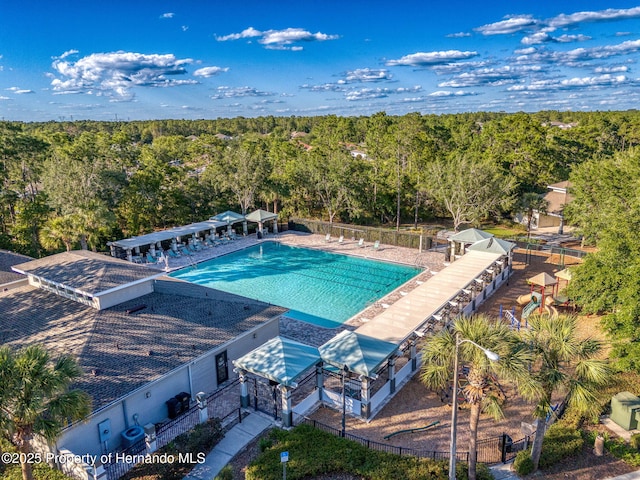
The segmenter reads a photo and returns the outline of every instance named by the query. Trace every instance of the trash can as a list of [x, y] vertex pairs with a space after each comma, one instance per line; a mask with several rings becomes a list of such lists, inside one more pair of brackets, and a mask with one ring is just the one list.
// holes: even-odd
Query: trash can
[[263, 237], [263, 235], [261, 231], [257, 231], [257, 239], [262, 239]]
[[190, 394], [186, 392], [182, 392], [175, 396], [175, 399], [180, 403], [181, 409], [181, 413], [186, 411], [189, 410], [190, 402]]
[[181, 412], [181, 403], [174, 397], [171, 398], [165, 402], [167, 406], [168, 410], [168, 418], [173, 419], [177, 417]]

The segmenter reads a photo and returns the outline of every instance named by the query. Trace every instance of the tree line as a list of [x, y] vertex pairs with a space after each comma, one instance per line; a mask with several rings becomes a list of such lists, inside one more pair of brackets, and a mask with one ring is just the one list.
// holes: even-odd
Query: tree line
[[281, 213], [284, 218], [294, 215], [360, 224], [402, 226], [448, 216], [455, 227], [512, 215], [524, 193], [543, 193], [548, 184], [568, 179], [573, 169], [588, 160], [601, 161], [640, 143], [640, 116], [635, 112], [584, 113], [542, 112], [535, 114], [474, 113], [437, 116], [414, 114], [396, 117], [380, 113], [367, 117], [268, 117], [207, 120], [162, 120], [131, 122], [98, 122], [88, 121], [36, 123], [0, 122], [0, 247], [37, 257], [73, 247], [101, 249], [108, 240], [201, 220], [228, 208], [243, 212], [258, 206]]

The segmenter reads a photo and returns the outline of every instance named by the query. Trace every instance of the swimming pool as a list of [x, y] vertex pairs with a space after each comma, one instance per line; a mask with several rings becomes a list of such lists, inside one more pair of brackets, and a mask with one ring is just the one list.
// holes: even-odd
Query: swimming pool
[[371, 304], [421, 272], [418, 268], [298, 247], [293, 247], [274, 242], [266, 242], [198, 264], [197, 268], [186, 268], [170, 274], [170, 276], [201, 285], [291, 309], [287, 316], [329, 328], [335, 328]]

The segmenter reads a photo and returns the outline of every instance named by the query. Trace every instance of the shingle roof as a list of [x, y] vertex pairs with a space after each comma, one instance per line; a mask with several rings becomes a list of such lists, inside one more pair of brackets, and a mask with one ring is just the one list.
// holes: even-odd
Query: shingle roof
[[106, 255], [83, 250], [78, 250], [49, 256], [16, 265], [19, 270], [93, 295], [129, 283], [156, 275], [158, 271]]
[[[208, 351], [284, 312], [284, 309], [229, 294], [208, 295], [210, 288], [188, 285], [194, 295], [152, 293], [105, 310], [100, 311], [42, 290], [27, 286], [0, 293], [0, 341], [18, 348], [35, 343], [40, 343], [60, 353], [73, 353], [86, 373], [77, 385], [92, 396], [94, 410], [107, 405], [129, 392], [194, 359]], [[147, 307], [127, 315], [127, 310], [142, 305]]]
[[24, 278], [24, 276], [15, 272], [11, 269], [12, 266], [32, 260], [31, 257], [8, 251], [0, 250], [0, 285], [19, 280]]

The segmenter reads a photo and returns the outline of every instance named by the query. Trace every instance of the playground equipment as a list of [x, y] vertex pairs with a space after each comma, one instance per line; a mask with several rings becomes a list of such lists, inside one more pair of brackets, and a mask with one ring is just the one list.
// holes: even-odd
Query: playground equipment
[[436, 427], [441, 422], [437, 421], [435, 421], [425, 426], [409, 429], [405, 429], [397, 431], [383, 437], [383, 438], [387, 440], [393, 437], [393, 436], [405, 433], [414, 433], [428, 430], [428, 429]]

